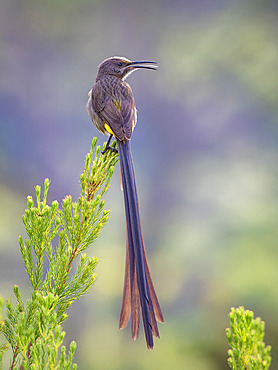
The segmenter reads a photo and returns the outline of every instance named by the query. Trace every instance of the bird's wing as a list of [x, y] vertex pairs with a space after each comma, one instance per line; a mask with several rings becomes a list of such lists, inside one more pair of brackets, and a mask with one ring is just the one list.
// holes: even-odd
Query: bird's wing
[[128, 99], [124, 98], [122, 101], [120, 113], [123, 118], [123, 126], [125, 134], [126, 139], [130, 139], [135, 125], [136, 123], [136, 110], [133, 98], [132, 96], [132, 99]]
[[[95, 85], [92, 91], [93, 107], [103, 122], [107, 124], [115, 136], [118, 140], [130, 139], [132, 134], [133, 129], [136, 123], [136, 110], [132, 93], [131, 89], [128, 85], [121, 88], [122, 86], [117, 89], [117, 92], [114, 97], [101, 89], [101, 85], [95, 84]], [[102, 90], [100, 94], [100, 91], [95, 90]]]

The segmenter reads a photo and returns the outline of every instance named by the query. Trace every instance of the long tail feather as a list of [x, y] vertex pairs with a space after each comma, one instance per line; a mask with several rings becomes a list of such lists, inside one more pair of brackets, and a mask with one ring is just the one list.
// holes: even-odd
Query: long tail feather
[[154, 309], [155, 315], [155, 317], [159, 322], [164, 323], [164, 318], [159, 303], [154, 287], [151, 276], [150, 271], [147, 260], [145, 248], [144, 244], [143, 242], [143, 247], [145, 262], [146, 271], [149, 288], [152, 301]]
[[164, 320], [153, 285], [148, 264], [147, 262], [140, 219], [139, 208], [135, 177], [129, 140], [125, 142], [117, 140], [120, 159], [122, 185], [123, 187], [126, 217], [127, 239], [126, 265], [122, 306], [120, 318], [120, 328], [124, 328], [127, 324], [131, 315], [132, 338], [136, 339], [139, 331], [140, 315], [140, 311], [142, 311], [143, 322], [147, 346], [149, 349], [153, 348], [153, 336], [159, 337], [159, 334], [156, 320], [163, 322]]
[[126, 246], [126, 257], [125, 272], [124, 283], [123, 294], [121, 311], [120, 315], [119, 328], [122, 329], [126, 327], [130, 318], [131, 314], [131, 290], [130, 273], [129, 252], [128, 243]]

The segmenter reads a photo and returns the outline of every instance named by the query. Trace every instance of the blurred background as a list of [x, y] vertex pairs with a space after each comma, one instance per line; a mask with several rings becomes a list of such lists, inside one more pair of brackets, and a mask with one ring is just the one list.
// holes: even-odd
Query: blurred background
[[138, 71], [129, 78], [138, 110], [138, 121], [132, 141], [145, 242], [151, 270], [166, 322], [159, 326], [161, 340], [156, 340], [154, 351], [148, 351], [145, 347], [143, 331], [135, 344], [131, 338], [130, 328], [118, 331], [125, 257], [125, 222], [118, 167], [106, 197], [106, 208], [111, 209], [111, 218], [99, 238], [88, 252], [102, 259], [98, 267], [98, 281], [87, 296], [72, 307], [69, 318], [65, 325], [67, 343], [75, 339], [78, 344], [75, 360], [81, 369], [188, 369], [207, 370], [229, 369], [226, 362], [228, 345], [225, 334], [230, 307], [243, 305], [266, 321], [266, 343], [272, 345], [272, 368], [278, 368], [278, 294], [278, 224], [278, 73], [278, 1], [176, 0], [169, 1], [85, 0], [74, 1], [66, 0], [1, 0], [0, 7], [0, 294], [5, 300], [12, 296], [12, 286], [18, 283], [27, 298], [29, 293], [28, 281], [20, 255], [17, 236], [24, 233], [21, 217], [26, 206], [26, 195], [34, 195], [35, 184], [42, 185], [45, 177], [51, 178], [49, 202], [56, 199], [60, 201], [69, 193], [75, 199], [80, 195], [79, 178], [93, 136], [98, 136], [100, 145], [106, 140], [92, 125], [85, 109], [87, 94], [94, 82], [98, 64], [107, 57], [117, 55], [134, 60], [140, 59], [155, 60], [161, 65], [158, 72]]

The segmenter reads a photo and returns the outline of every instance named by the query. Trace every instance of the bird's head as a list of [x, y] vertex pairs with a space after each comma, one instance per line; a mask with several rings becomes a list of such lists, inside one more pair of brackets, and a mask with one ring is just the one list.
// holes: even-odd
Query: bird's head
[[112, 75], [117, 77], [121, 79], [125, 79], [128, 75], [137, 69], [142, 68], [155, 70], [159, 67], [156, 62], [148, 61], [131, 61], [126, 58], [122, 57], [111, 57], [104, 60], [99, 66], [98, 71], [97, 80], [101, 78], [106, 75]]

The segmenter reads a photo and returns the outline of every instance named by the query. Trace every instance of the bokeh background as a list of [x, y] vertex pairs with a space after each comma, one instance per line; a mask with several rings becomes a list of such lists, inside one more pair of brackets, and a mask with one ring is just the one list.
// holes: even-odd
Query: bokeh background
[[17, 237], [24, 232], [21, 220], [28, 194], [34, 195], [34, 187], [47, 177], [51, 179], [49, 202], [71, 193], [76, 200], [80, 193], [79, 178], [93, 136], [98, 136], [101, 145], [105, 140], [91, 124], [85, 109], [87, 94], [94, 81], [98, 64], [108, 56], [121, 55], [133, 60], [144, 59], [159, 61], [159, 72], [138, 71], [129, 78], [135, 97], [138, 110], [138, 123], [132, 140], [145, 240], [152, 274], [167, 323], [159, 326], [161, 339], [156, 341], [154, 351], [146, 350], [142, 331], [137, 343], [132, 341], [129, 329], [118, 331], [118, 323], [122, 290], [125, 250], [125, 225], [118, 167], [106, 198], [106, 207], [111, 209], [111, 219], [89, 253], [102, 259], [97, 269], [99, 278], [89, 295], [74, 305], [65, 326], [67, 343], [74, 339], [78, 344], [76, 359], [80, 369], [188, 369], [207, 370], [229, 369], [226, 362], [228, 345], [225, 335], [230, 307], [243, 305], [266, 321], [266, 343], [272, 345], [273, 368], [278, 368], [278, 297], [277, 293], [278, 277], [278, 98], [278, 4], [276, 0], [209, 0], [136, 1], [130, 0], [55, 0], [1, 0], [0, 7], [0, 294], [5, 299], [12, 296], [12, 286], [17, 283], [28, 298], [28, 282], [20, 256]]

